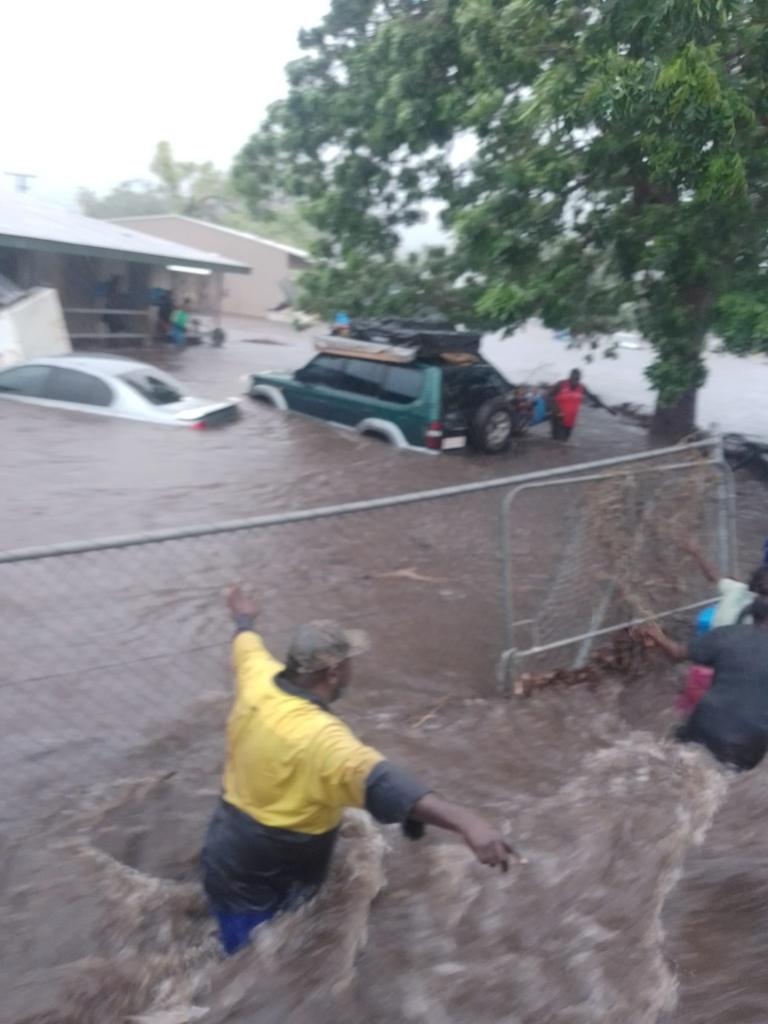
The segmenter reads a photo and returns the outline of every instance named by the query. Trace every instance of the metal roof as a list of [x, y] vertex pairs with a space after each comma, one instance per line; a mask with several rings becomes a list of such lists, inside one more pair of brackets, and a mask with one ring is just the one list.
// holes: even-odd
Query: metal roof
[[179, 220], [205, 227], [229, 235], [252, 241], [280, 250], [292, 256], [310, 261], [311, 257], [307, 251], [287, 245], [244, 231], [228, 227], [179, 214], [151, 214], [143, 216], [139, 215], [113, 218], [113, 222], [120, 224], [133, 221], [164, 220]]
[[53, 205], [44, 204], [24, 196], [0, 194], [0, 246], [70, 254], [120, 259], [135, 262], [181, 266], [206, 270], [250, 274], [250, 267], [227, 258], [137, 231], [123, 225], [88, 217]]

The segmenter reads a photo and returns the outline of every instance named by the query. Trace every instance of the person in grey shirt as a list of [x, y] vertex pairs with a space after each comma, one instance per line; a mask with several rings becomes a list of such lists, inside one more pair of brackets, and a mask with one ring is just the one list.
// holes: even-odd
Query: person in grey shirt
[[657, 646], [674, 661], [688, 661], [711, 667], [714, 672], [713, 683], [684, 724], [676, 732], [679, 741], [698, 743], [705, 746], [720, 761], [741, 771], [753, 769], [761, 762], [768, 748], [768, 597], [758, 596], [751, 606], [752, 625], [735, 625], [714, 629], [683, 644], [673, 641], [655, 622], [640, 628], [639, 633]]
[[715, 628], [751, 621], [749, 610], [756, 596], [768, 596], [768, 564], [762, 564], [752, 574], [748, 582], [741, 581], [728, 577], [723, 577], [716, 567], [707, 559], [694, 541], [690, 539], [681, 544], [681, 549], [692, 557], [708, 580], [717, 586], [719, 599], [715, 606], [711, 626]]

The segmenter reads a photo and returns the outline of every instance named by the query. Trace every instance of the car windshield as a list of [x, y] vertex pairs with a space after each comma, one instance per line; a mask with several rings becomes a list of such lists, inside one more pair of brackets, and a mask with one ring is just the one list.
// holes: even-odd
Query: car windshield
[[120, 375], [120, 379], [129, 385], [151, 403], [155, 405], [166, 405], [181, 401], [183, 396], [171, 379], [149, 371], [139, 370]]

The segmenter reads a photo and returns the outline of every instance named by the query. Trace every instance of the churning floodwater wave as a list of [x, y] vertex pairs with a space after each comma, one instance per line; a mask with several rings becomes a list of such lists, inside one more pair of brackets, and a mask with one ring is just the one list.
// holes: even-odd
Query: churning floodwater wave
[[[423, 843], [408, 843], [395, 828], [379, 829], [361, 812], [347, 814], [329, 884], [313, 903], [260, 929], [253, 945], [232, 959], [222, 960], [195, 873], [197, 850], [171, 821], [163, 836], [160, 810], [175, 805], [201, 831], [213, 794], [202, 789], [193, 800], [177, 791], [173, 774], [126, 782], [91, 793], [89, 811], [50, 849], [68, 881], [70, 920], [89, 914], [86, 930], [96, 942], [85, 956], [17, 978], [5, 1007], [13, 1024], [271, 1024], [279, 1021], [311, 1024], [423, 1022], [430, 1024], [593, 1024], [652, 1024], [675, 1004], [676, 980], [665, 956], [661, 911], [691, 845], [701, 842], [725, 795], [729, 777], [703, 752], [656, 740], [646, 732], [629, 732], [609, 747], [586, 755], [559, 789], [544, 798], [515, 794], [503, 826], [528, 859], [503, 875], [479, 866], [461, 844], [434, 832]], [[50, 921], [52, 928], [67, 928], [67, 914]], [[155, 808], [142, 823], [136, 808]], [[152, 854], [158, 843], [174, 856]], [[23, 893], [16, 891], [16, 905], [23, 914]]]

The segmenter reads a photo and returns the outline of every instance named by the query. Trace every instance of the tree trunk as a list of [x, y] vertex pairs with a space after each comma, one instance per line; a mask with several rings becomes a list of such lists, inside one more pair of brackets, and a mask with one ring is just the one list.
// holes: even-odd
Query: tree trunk
[[670, 405], [664, 407], [658, 402], [650, 427], [650, 437], [653, 442], [668, 444], [674, 444], [688, 437], [694, 433], [696, 426], [695, 421], [697, 389], [691, 388], [680, 395], [678, 399]]

